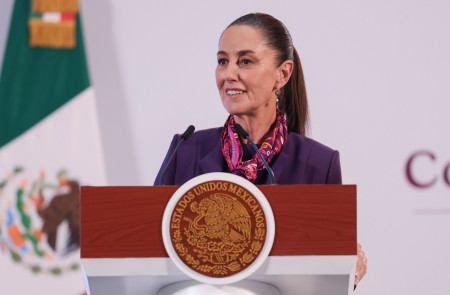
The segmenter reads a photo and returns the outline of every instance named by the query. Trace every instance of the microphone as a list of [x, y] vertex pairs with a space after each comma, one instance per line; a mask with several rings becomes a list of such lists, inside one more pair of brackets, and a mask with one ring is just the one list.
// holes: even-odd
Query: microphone
[[159, 185], [163, 185], [166, 172], [167, 169], [173, 159], [174, 156], [182, 143], [188, 139], [192, 134], [196, 128], [192, 125], [191, 124], [181, 136], [181, 139], [174, 150], [168, 161], [163, 170], [160, 178]]
[[195, 130], [195, 127], [192, 125], [191, 124], [181, 136], [182, 139], [187, 140], [192, 134]]
[[275, 177], [273, 171], [267, 163], [260, 153], [258, 148], [249, 137], [248, 133], [246, 132], [240, 124], [235, 123], [235, 129], [239, 135], [240, 136], [243, 138], [248, 140], [251, 144], [257, 153], [259, 157], [262, 161], [270, 177], [271, 182], [271, 186], [272, 185], [276, 184]]

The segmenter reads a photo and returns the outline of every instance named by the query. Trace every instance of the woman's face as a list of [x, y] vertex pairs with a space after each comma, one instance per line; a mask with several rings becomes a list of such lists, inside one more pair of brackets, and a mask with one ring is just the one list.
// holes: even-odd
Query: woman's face
[[279, 72], [276, 66], [276, 51], [264, 45], [264, 39], [262, 31], [246, 25], [235, 25], [225, 30], [219, 43], [219, 50], [217, 56], [216, 80], [218, 89], [225, 109], [231, 114], [239, 116], [260, 116], [266, 113], [274, 115], [276, 108], [276, 97], [275, 92], [278, 88]]

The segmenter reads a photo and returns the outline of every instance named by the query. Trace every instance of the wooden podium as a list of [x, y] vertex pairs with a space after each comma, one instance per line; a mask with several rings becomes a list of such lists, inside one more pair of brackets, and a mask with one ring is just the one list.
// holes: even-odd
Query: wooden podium
[[[269, 186], [263, 185], [257, 187], [264, 193], [272, 208], [275, 218], [275, 240], [269, 256], [262, 266], [247, 279], [265, 282], [276, 286], [283, 295], [316, 294], [352, 294], [357, 253], [356, 208], [356, 185], [279, 185]], [[164, 248], [161, 230], [162, 218], [166, 204], [179, 186], [157, 186], [153, 187], [81, 187], [81, 258], [88, 294], [95, 295], [109, 295], [120, 294], [147, 295], [156, 294], [161, 287], [176, 282], [190, 280], [170, 259]]]

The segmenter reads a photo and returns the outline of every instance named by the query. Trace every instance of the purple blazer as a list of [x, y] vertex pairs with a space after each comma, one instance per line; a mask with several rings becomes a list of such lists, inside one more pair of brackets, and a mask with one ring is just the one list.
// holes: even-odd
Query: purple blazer
[[[339, 152], [331, 149], [311, 139], [293, 132], [289, 132], [287, 140], [280, 153], [269, 164], [273, 170], [277, 184], [342, 184]], [[222, 127], [198, 131], [192, 134], [180, 147], [172, 162], [167, 169], [164, 185], [181, 185], [195, 176], [211, 172], [230, 172], [222, 154], [221, 143]], [[156, 186], [159, 182], [162, 170], [181, 138], [181, 135], [175, 135], [155, 181]], [[259, 173], [255, 184], [270, 184], [270, 177], [265, 169]]]

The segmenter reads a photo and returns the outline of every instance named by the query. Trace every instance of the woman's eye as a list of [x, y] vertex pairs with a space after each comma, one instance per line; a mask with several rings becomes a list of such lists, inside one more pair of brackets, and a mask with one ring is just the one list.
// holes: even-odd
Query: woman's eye
[[226, 64], [227, 60], [225, 59], [218, 59], [218, 65], [221, 66]]
[[240, 63], [244, 65], [248, 65], [253, 63], [252, 60], [244, 58], [245, 59], [241, 59], [240, 62]]

